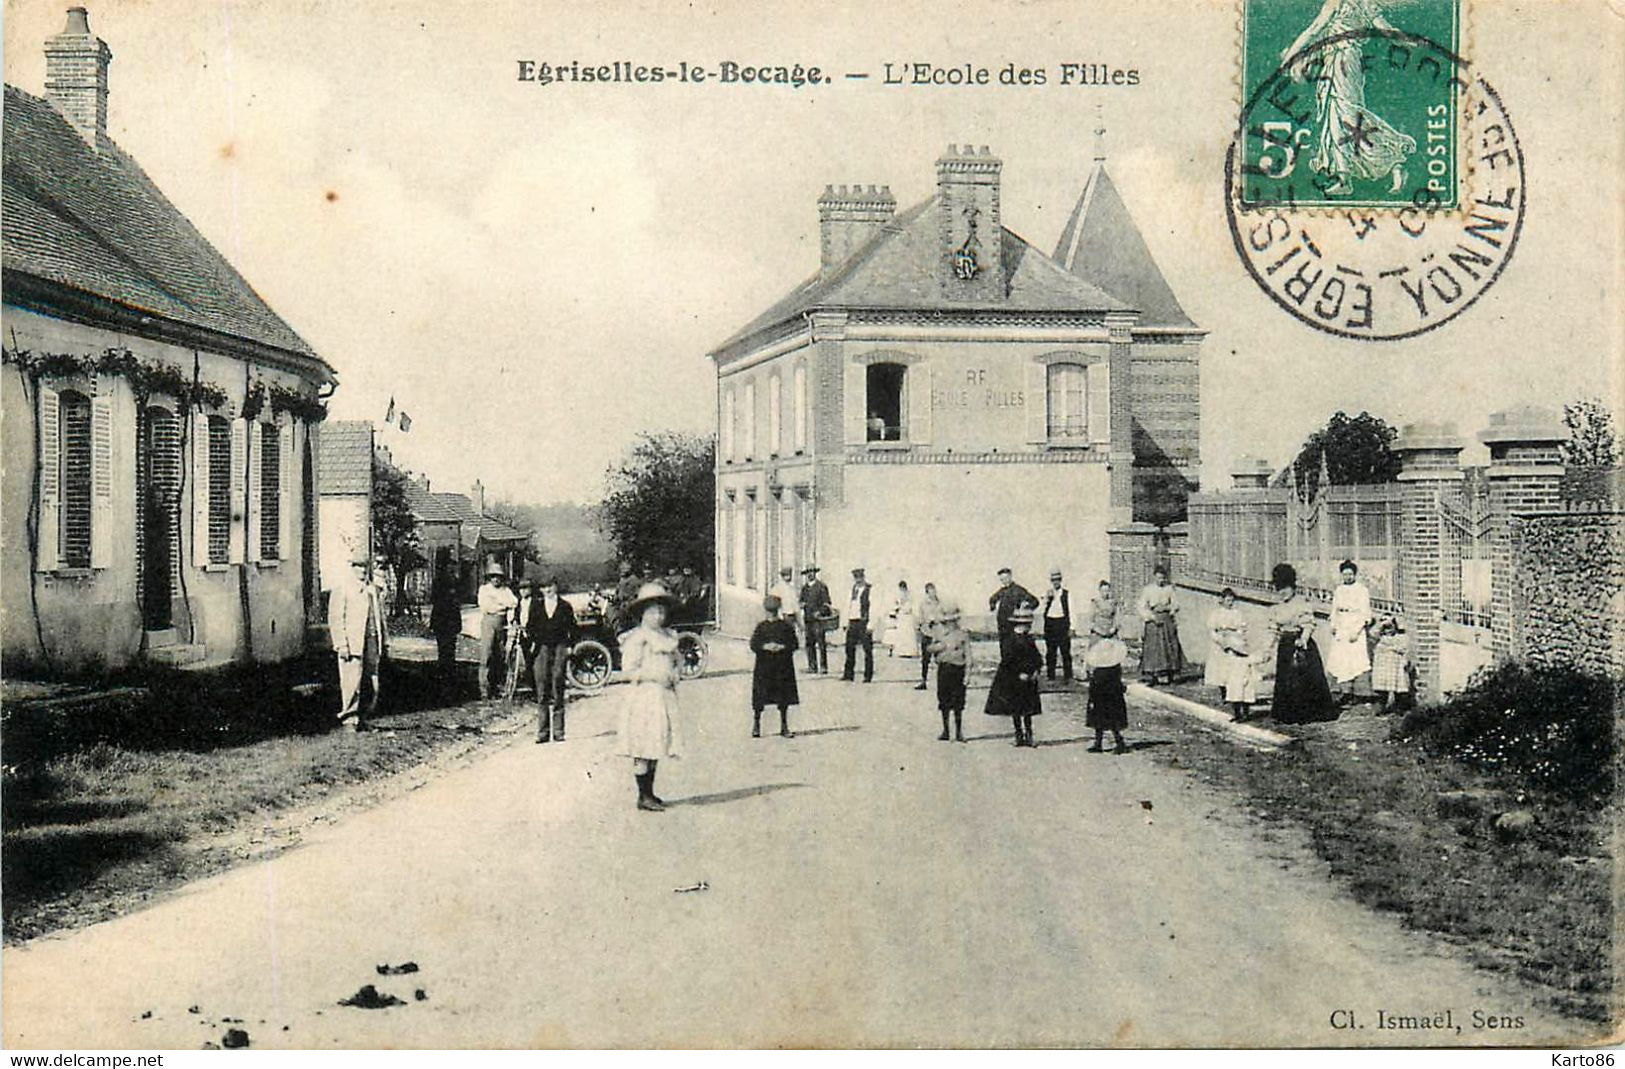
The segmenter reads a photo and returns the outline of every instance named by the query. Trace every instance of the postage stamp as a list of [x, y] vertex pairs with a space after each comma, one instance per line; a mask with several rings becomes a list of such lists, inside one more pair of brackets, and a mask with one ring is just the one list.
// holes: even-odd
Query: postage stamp
[[1244, 206], [1290, 203], [1303, 207], [1448, 210], [1456, 207], [1461, 193], [1458, 110], [1463, 63], [1459, 57], [1460, 0], [1243, 0], [1241, 76], [1244, 105], [1240, 135]]

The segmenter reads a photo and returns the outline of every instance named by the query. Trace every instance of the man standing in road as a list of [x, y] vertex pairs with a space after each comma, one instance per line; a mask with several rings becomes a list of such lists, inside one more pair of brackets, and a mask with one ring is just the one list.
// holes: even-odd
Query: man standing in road
[[852, 569], [853, 585], [848, 607], [843, 681], [854, 682], [856, 654], [859, 645], [863, 648], [865, 659], [864, 683], [872, 682], [874, 673], [873, 634], [870, 623], [871, 607], [871, 588], [865, 577], [865, 569], [861, 567]]
[[932, 646], [938, 636], [937, 632], [943, 618], [943, 608], [934, 582], [927, 582], [923, 589], [923, 597], [917, 611], [918, 641], [921, 663], [921, 679], [914, 689], [924, 691], [928, 686], [930, 664], [933, 655]]
[[994, 613], [1002, 653], [1006, 648], [1015, 631], [1010, 619], [1018, 609], [1036, 610], [1039, 604], [1038, 599], [1022, 586], [1014, 581], [1012, 571], [1008, 566], [998, 570], [999, 589], [989, 598], [989, 610]]
[[573, 607], [561, 597], [559, 579], [555, 575], [542, 581], [539, 592], [530, 599], [529, 611], [525, 621], [525, 635], [531, 656], [538, 706], [537, 743], [564, 742], [566, 697], [565, 670], [570, 651], [577, 639], [578, 629]]
[[613, 608], [615, 618], [612, 625], [617, 632], [625, 631], [636, 625], [638, 621], [629, 617], [629, 607], [643, 583], [643, 579], [630, 561], [622, 561], [619, 567], [620, 576], [615, 589]]
[[[357, 554], [352, 561], [350, 574], [336, 584], [330, 596], [329, 611], [329, 631], [337, 662], [340, 687], [341, 706], [338, 719], [342, 729], [351, 732], [365, 730], [360, 691], [367, 668], [368, 645], [379, 642], [375, 635], [382, 622], [375, 615], [376, 598], [366, 576], [367, 560], [365, 554]], [[373, 644], [374, 658], [379, 646]]]
[[800, 593], [796, 588], [793, 580], [794, 572], [790, 565], [783, 565], [779, 570], [779, 579], [769, 588], [769, 593], [780, 598], [784, 618], [793, 628], [795, 624], [795, 611], [791, 607], [797, 605]]
[[804, 582], [799, 593], [799, 602], [804, 630], [807, 660], [809, 673], [828, 674], [828, 618], [833, 610], [830, 591], [825, 583], [818, 578], [819, 568], [815, 565], [809, 565], [803, 569]]
[[517, 607], [518, 599], [504, 582], [505, 571], [494, 559], [486, 568], [485, 581], [477, 592], [477, 604], [481, 614], [478, 653], [478, 683], [481, 700], [488, 700], [493, 696], [492, 677], [492, 665], [502, 657], [505, 647], [504, 642], [508, 617]]
[[1046, 592], [1041, 606], [1044, 623], [1044, 637], [1046, 649], [1046, 672], [1048, 680], [1053, 681], [1056, 677], [1057, 659], [1061, 660], [1064, 681], [1071, 682], [1074, 677], [1071, 644], [1071, 625], [1069, 592], [1063, 585], [1062, 571], [1055, 569], [1050, 574], [1051, 587]]

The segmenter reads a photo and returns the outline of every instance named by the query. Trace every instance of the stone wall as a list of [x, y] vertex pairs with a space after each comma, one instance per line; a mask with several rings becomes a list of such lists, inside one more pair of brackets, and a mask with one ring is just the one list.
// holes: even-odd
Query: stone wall
[[1572, 512], [1511, 517], [1512, 563], [1517, 580], [1513, 593], [1514, 655], [1533, 665], [1570, 665], [1587, 671], [1615, 675], [1625, 673], [1625, 515], [1615, 512]]

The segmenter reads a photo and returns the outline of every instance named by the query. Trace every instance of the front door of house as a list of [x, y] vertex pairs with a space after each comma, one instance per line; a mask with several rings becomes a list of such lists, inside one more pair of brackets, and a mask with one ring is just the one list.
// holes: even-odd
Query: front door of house
[[176, 590], [178, 511], [182, 472], [181, 461], [180, 421], [172, 411], [160, 406], [150, 406], [146, 414], [140, 476], [142, 503], [142, 607], [144, 627], [150, 631], [165, 631], [174, 625], [173, 599]]

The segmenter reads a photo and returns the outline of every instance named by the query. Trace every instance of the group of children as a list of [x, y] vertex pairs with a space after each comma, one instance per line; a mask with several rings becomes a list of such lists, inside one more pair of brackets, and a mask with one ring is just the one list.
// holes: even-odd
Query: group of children
[[[1038, 677], [1045, 664], [1032, 635], [1034, 610], [1024, 606], [1011, 614], [1008, 633], [1001, 637], [1001, 654], [984, 710], [987, 715], [1011, 718], [1017, 747], [1034, 747], [1033, 718], [1042, 712]], [[793, 625], [782, 616], [782, 598], [769, 594], [762, 604], [767, 617], [756, 625], [749, 644], [755, 656], [752, 691], [753, 737], [759, 737], [762, 711], [776, 705], [780, 715], [780, 735], [789, 739], [788, 707], [799, 703], [793, 656], [797, 643]], [[937, 701], [942, 724], [938, 740], [965, 742], [963, 716], [966, 703], [966, 679], [972, 656], [971, 636], [962, 626], [959, 606], [943, 601], [924, 634], [925, 650], [937, 665]], [[1121, 732], [1128, 724], [1121, 670], [1129, 651], [1119, 638], [1109, 637], [1096, 639], [1086, 652], [1089, 686], [1086, 722], [1096, 733], [1090, 752], [1103, 752], [1105, 732], [1112, 732], [1116, 754], [1128, 752]]]

